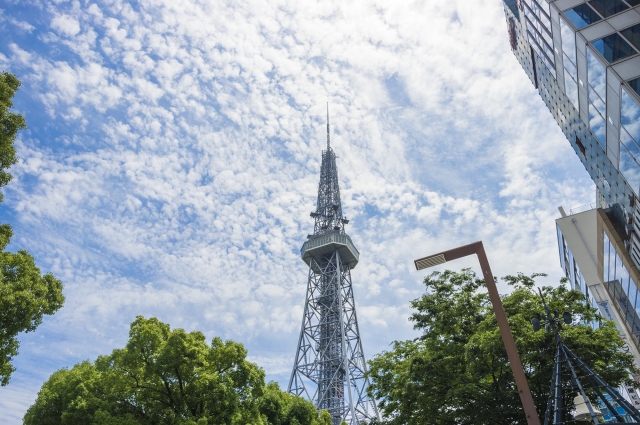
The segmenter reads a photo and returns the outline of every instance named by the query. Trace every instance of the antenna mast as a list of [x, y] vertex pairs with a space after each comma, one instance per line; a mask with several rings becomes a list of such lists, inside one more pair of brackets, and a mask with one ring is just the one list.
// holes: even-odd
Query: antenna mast
[[327, 101], [327, 150], [331, 149], [330, 148], [330, 131], [329, 114], [329, 106]]

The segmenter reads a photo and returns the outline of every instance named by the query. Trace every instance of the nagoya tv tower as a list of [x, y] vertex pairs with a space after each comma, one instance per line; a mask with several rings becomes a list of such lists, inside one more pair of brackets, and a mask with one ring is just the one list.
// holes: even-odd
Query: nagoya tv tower
[[327, 149], [322, 152], [322, 161], [316, 211], [310, 214], [315, 220], [314, 233], [308, 237], [301, 250], [301, 258], [309, 266], [307, 290], [302, 327], [299, 338], [294, 367], [288, 387], [289, 392], [311, 399], [319, 410], [327, 410], [331, 415], [333, 424], [338, 425], [343, 421], [350, 425], [365, 424], [379, 416], [375, 402], [365, 394], [370, 382], [364, 375], [367, 370], [358, 327], [350, 272], [359, 262], [359, 253], [344, 228], [349, 221], [343, 216], [341, 204], [335, 153], [330, 145], [329, 117], [327, 105]]

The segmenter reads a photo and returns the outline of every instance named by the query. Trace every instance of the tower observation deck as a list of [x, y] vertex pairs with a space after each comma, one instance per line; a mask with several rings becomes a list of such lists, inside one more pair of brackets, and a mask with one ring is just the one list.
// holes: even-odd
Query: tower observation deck
[[359, 332], [350, 272], [358, 263], [360, 255], [344, 227], [350, 222], [343, 214], [341, 204], [335, 153], [330, 145], [329, 115], [327, 110], [327, 149], [322, 152], [322, 162], [316, 210], [310, 216], [315, 219], [314, 231], [301, 248], [301, 257], [309, 267], [307, 290], [303, 319], [294, 365], [288, 388], [289, 392], [311, 399], [319, 410], [326, 410], [331, 414], [333, 425], [339, 425], [343, 420], [350, 425], [364, 424], [375, 418], [379, 420], [379, 414], [374, 401], [366, 393], [369, 382], [365, 376], [366, 365]]

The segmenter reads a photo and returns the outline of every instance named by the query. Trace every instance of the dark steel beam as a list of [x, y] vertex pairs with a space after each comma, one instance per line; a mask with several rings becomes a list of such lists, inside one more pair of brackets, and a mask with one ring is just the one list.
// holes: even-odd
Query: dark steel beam
[[464, 257], [476, 254], [478, 258], [489, 295], [497, 320], [499, 328], [511, 367], [528, 425], [540, 425], [540, 421], [526, 377], [507, 319], [483, 245], [481, 240], [473, 243], [436, 254], [421, 258], [414, 261], [417, 271], [426, 268]]

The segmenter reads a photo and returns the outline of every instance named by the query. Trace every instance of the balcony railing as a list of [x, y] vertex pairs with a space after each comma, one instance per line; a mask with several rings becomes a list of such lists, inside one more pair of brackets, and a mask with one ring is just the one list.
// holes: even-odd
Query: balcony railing
[[306, 252], [315, 248], [334, 243], [345, 245], [348, 247], [351, 252], [355, 255], [356, 259], [359, 259], [359, 251], [358, 251], [348, 235], [335, 233], [332, 233], [319, 236], [309, 240], [302, 245], [301, 252], [301, 256], [304, 256], [305, 252]]
[[597, 208], [597, 205], [594, 203], [584, 205], [580, 206], [570, 209], [570, 215], [572, 215], [576, 214], [590, 210]]

